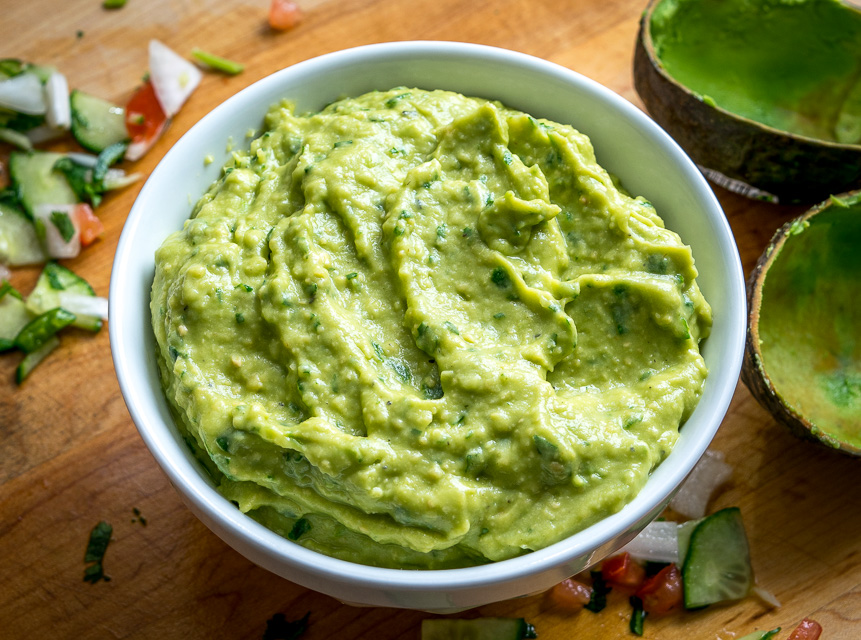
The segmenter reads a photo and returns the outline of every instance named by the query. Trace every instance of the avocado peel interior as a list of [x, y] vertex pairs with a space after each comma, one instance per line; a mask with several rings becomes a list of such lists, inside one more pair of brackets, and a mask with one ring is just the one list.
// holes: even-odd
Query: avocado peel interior
[[749, 286], [750, 321], [742, 378], [757, 400], [797, 434], [808, 437], [852, 455], [861, 456], [861, 332], [861, 253], [857, 248], [861, 242], [861, 191], [829, 199], [787, 224], [777, 232], [751, 275]]
[[635, 58], [635, 87], [652, 117], [673, 135], [698, 164], [775, 196], [780, 202], [814, 202], [861, 185], [861, 11], [834, 0], [701, 0], [652, 0], [642, 18]]

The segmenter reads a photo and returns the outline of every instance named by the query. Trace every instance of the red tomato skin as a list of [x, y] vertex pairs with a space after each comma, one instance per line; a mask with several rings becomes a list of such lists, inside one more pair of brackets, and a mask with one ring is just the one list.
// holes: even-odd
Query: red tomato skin
[[161, 133], [167, 118], [158, 101], [151, 81], [147, 80], [134, 93], [127, 104], [125, 119], [126, 127], [132, 142], [148, 142], [154, 140]]
[[83, 248], [93, 243], [105, 231], [102, 222], [95, 215], [89, 204], [85, 203], [79, 203], [73, 211], [80, 233], [80, 243]]
[[653, 576], [647, 578], [637, 591], [635, 595], [642, 600], [644, 610], [650, 614], [663, 615], [682, 606], [684, 598], [681, 573], [675, 564], [670, 564]]
[[572, 578], [569, 578], [555, 586], [550, 592], [550, 598], [553, 603], [566, 610], [572, 612], [581, 610], [591, 600], [591, 588], [585, 584]]
[[645, 578], [645, 568], [632, 559], [628, 551], [623, 553], [610, 557], [603, 561], [601, 569], [604, 580], [614, 586], [622, 588], [626, 590], [636, 590], [643, 582]]
[[271, 0], [268, 18], [268, 23], [272, 29], [282, 31], [289, 30], [298, 24], [301, 20], [302, 15], [301, 10], [297, 4], [289, 0]]
[[788, 640], [818, 640], [822, 632], [822, 626], [817, 622], [809, 618], [804, 618], [797, 627], [793, 631], [787, 639]]

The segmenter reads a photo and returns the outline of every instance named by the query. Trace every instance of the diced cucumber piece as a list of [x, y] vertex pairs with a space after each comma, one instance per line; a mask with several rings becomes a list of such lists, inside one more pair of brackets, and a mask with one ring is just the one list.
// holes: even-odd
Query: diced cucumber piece
[[70, 95], [72, 119], [71, 131], [74, 137], [81, 146], [94, 153], [99, 153], [111, 145], [125, 141], [129, 138], [125, 123], [125, 109], [100, 98], [78, 90], [73, 90]]
[[0, 323], [0, 352], [15, 348], [15, 339], [23, 327], [29, 323], [33, 316], [27, 309], [21, 295], [5, 281], [0, 287]]
[[[27, 307], [33, 314], [41, 314], [60, 306], [60, 293], [64, 291], [89, 296], [95, 297], [95, 293], [91, 286], [82, 278], [67, 268], [53, 262], [48, 262], [45, 266], [37, 281], [36, 285], [27, 300]], [[89, 315], [79, 314], [71, 324], [76, 327], [95, 332], [101, 330], [103, 322], [100, 317]]]
[[39, 151], [31, 152], [14, 152], [10, 154], [9, 163], [9, 171], [12, 183], [17, 191], [20, 201], [26, 213], [32, 218], [35, 206], [42, 204], [58, 205], [63, 204], [74, 204], [78, 202], [76, 195], [63, 174], [54, 170], [55, 163], [64, 156], [58, 153]]
[[36, 75], [43, 84], [47, 81], [51, 74], [57, 71], [55, 67], [48, 65], [39, 65], [26, 62], [24, 71]]
[[33, 146], [29, 138], [25, 134], [10, 128], [0, 128], [0, 142], [5, 142], [18, 148], [25, 151], [31, 151]]
[[678, 554], [679, 562], [683, 564], [687, 556], [691, 535], [696, 527], [702, 522], [702, 518], [698, 519], [692, 520], [679, 524], [678, 529]]
[[15, 58], [4, 58], [0, 60], [0, 80], [15, 76], [23, 72], [27, 68], [27, 63]]
[[37, 349], [24, 357], [16, 370], [16, 381], [19, 386], [35, 367], [46, 357], [59, 346], [60, 342], [57, 336], [51, 336]]
[[739, 508], [727, 508], [706, 517], [692, 531], [682, 572], [683, 578], [685, 607], [691, 609], [718, 603], [742, 599], [749, 594], [753, 584], [753, 573], [750, 561], [749, 546]]
[[0, 201], [0, 262], [13, 266], [18, 266], [44, 263], [47, 258], [44, 250], [37, 236], [33, 222], [21, 211]]
[[446, 618], [426, 619], [422, 621], [421, 640], [519, 640], [536, 637], [534, 628], [522, 618], [494, 618], [489, 617], [473, 619], [450, 619]]
[[54, 308], [34, 318], [23, 327], [15, 338], [15, 346], [27, 353], [32, 353], [38, 349], [59, 331], [70, 324], [75, 320], [75, 315], [61, 308]]

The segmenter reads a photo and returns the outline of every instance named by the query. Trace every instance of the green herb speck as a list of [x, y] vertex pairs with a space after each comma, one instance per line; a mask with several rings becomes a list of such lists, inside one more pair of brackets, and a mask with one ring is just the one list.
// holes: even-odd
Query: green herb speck
[[291, 540], [295, 541], [297, 540], [311, 529], [311, 524], [306, 518], [301, 518], [296, 521], [287, 536]]
[[100, 521], [91, 531], [85, 554], [84, 561], [90, 565], [85, 568], [84, 577], [84, 581], [93, 584], [101, 580], [110, 581], [110, 577], [105, 575], [103, 569], [103, 562], [105, 553], [111, 538], [113, 529], [111, 525], [104, 521]]

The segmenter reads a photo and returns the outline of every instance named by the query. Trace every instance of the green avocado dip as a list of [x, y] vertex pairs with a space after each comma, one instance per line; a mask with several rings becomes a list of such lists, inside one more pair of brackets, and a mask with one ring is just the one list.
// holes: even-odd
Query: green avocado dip
[[812, 138], [846, 144], [861, 144], [861, 11], [836, 0], [660, 0], [652, 15], [650, 30], [656, 53], [666, 72], [678, 82], [705, 99], [730, 112], [780, 130]]
[[385, 567], [434, 569], [467, 566], [509, 558], [552, 544], [617, 511], [634, 497], [677, 440], [679, 427], [697, 404], [707, 372], [697, 346], [711, 327], [711, 310], [699, 291], [691, 250], [664, 225], [649, 201], [626, 195], [597, 163], [589, 140], [570, 127], [538, 119], [495, 103], [451, 93], [401, 88], [334, 102], [318, 113], [296, 115], [288, 102], [273, 106], [266, 116], [264, 132], [226, 166], [221, 177], [198, 202], [185, 225], [157, 250], [151, 309], [162, 382], [187, 441], [208, 468], [220, 492], [250, 516], [293, 541], [336, 558]]

